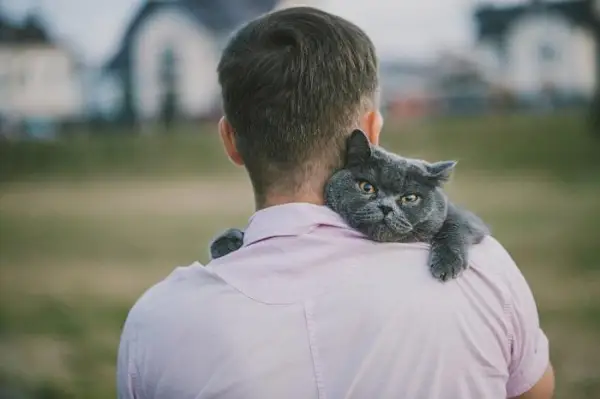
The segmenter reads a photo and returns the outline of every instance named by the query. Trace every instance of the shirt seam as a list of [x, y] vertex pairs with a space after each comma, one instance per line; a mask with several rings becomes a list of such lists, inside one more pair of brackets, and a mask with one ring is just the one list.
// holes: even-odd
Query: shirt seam
[[506, 392], [513, 397], [522, 395], [530, 390], [540, 381], [547, 369], [549, 365], [549, 356], [546, 356], [546, 360], [543, 364], [543, 367], [540, 368], [537, 373], [531, 373], [536, 376], [536, 377], [521, 383], [511, 390]]
[[140, 344], [139, 329], [136, 325], [136, 330], [135, 339], [133, 343], [134, 358], [132, 374], [132, 387], [137, 391], [134, 391], [134, 398], [146, 397], [145, 390], [141, 380], [141, 375], [139, 367], [138, 362], [140, 358]]
[[[139, 335], [139, 330], [135, 322], [126, 320], [123, 330], [123, 335], [122, 340], [126, 346], [127, 350], [126, 357], [126, 370], [122, 371], [126, 374], [127, 391], [131, 392], [133, 399], [144, 396], [140, 380], [140, 375], [137, 363], [139, 359], [138, 347]], [[119, 399], [121, 396], [121, 392], [118, 392]]]
[[[234, 291], [255, 302], [271, 306], [284, 306], [297, 304], [302, 302], [305, 300], [301, 298], [291, 300], [280, 300], [260, 298], [247, 292], [247, 290], [239, 286], [239, 284], [222, 275], [219, 270], [223, 264], [221, 263], [216, 263], [211, 262], [202, 268], [212, 276]], [[414, 249], [425, 249], [429, 248], [429, 244], [419, 243], [405, 243], [407, 244], [402, 244]], [[327, 293], [331, 287], [325, 287], [324, 289], [316, 293], [315, 296], [318, 296]], [[298, 237], [309, 233], [311, 232], [295, 235]], [[285, 255], [285, 251], [278, 249], [283, 255]]]
[[313, 301], [308, 301], [304, 303], [304, 308], [306, 323], [308, 342], [309, 340], [309, 347], [312, 360], [315, 379], [318, 397], [320, 399], [326, 399], [326, 394], [321, 360], [316, 341], [316, 327], [314, 319], [313, 309], [314, 305]]
[[[509, 356], [507, 367], [509, 370], [511, 366], [512, 350], [515, 339], [514, 327], [511, 318], [514, 310], [510, 300], [510, 295], [507, 291], [510, 284], [507, 278], [505, 270], [501, 270], [495, 269], [494, 271], [497, 278], [501, 279], [504, 284], [503, 285], [501, 290], [502, 298], [503, 321], [506, 328], [507, 335], [505, 343]], [[480, 268], [482, 268], [479, 262], [470, 260], [469, 262], [470, 266], [474, 266]]]

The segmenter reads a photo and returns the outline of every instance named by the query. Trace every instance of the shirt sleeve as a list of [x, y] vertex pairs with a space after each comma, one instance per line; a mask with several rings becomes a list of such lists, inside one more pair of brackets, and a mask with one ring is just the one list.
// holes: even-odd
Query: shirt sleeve
[[143, 399], [139, 392], [137, 385], [137, 369], [135, 365], [136, 360], [135, 355], [136, 337], [134, 328], [126, 322], [122, 333], [118, 351], [117, 362], [117, 399]]
[[507, 271], [508, 277], [509, 297], [505, 308], [508, 317], [510, 350], [509, 377], [507, 385], [507, 397], [516, 397], [530, 390], [541, 378], [549, 365], [549, 341], [540, 327], [538, 311], [531, 289], [523, 275], [507, 253], [511, 264]]

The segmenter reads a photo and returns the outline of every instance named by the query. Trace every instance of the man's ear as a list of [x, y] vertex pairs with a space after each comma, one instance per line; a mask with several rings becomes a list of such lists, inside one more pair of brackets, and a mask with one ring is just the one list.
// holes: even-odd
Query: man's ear
[[221, 138], [224, 149], [229, 159], [236, 165], [240, 166], [244, 165], [244, 162], [238, 150], [237, 150], [235, 133], [230, 123], [226, 119], [225, 117], [222, 117], [219, 122], [218, 126], [219, 134]]
[[355, 129], [347, 140], [347, 154], [346, 163], [348, 166], [361, 164], [365, 162], [370, 158], [371, 154], [371, 146], [365, 134], [360, 129]]
[[380, 135], [383, 125], [383, 117], [378, 110], [372, 110], [367, 112], [362, 116], [360, 124], [361, 129], [366, 136], [369, 141], [372, 145], [379, 145], [379, 141]]
[[442, 161], [430, 164], [426, 164], [425, 168], [426, 168], [427, 177], [434, 180], [439, 183], [443, 183], [449, 180], [456, 165], [458, 161], [449, 160], [451, 161]]

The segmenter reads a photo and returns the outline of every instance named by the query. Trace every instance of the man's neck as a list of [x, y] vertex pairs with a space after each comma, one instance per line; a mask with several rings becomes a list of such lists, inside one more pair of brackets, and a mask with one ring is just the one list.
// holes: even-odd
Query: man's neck
[[262, 198], [256, 195], [255, 194], [256, 211], [274, 206], [292, 203], [307, 203], [317, 205], [324, 205], [323, 195], [312, 191], [307, 191], [287, 195], [282, 193], [272, 193]]

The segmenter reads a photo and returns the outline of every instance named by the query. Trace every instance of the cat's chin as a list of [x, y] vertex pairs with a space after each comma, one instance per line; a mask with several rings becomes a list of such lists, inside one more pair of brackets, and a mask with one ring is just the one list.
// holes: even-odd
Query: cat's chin
[[383, 221], [384, 225], [390, 230], [394, 236], [404, 238], [410, 235], [413, 230], [413, 226], [407, 221], [392, 217], [387, 216]]
[[386, 223], [381, 223], [376, 225], [370, 226], [362, 231], [371, 239], [378, 242], [398, 242], [406, 240], [410, 237], [411, 231], [399, 232], [390, 226]]

